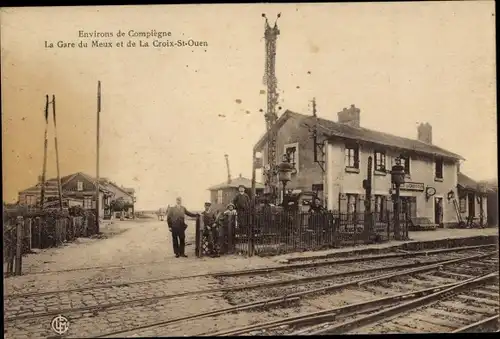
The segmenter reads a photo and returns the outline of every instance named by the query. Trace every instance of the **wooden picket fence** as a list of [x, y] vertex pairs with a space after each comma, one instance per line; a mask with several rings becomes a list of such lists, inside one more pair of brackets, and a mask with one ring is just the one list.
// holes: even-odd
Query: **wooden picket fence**
[[21, 275], [22, 269], [22, 256], [32, 252], [33, 248], [42, 249], [61, 246], [65, 242], [70, 242], [79, 237], [88, 237], [96, 234], [95, 216], [91, 213], [81, 216], [56, 215], [45, 213], [34, 213], [36, 214], [14, 215], [4, 215], [3, 226], [4, 246], [3, 250], [4, 258], [4, 272], [8, 275]]

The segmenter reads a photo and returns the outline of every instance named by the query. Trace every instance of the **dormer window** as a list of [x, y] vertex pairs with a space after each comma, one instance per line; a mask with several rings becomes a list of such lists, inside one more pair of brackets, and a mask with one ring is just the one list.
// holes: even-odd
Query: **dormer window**
[[83, 183], [82, 181], [78, 181], [77, 184], [77, 191], [83, 191]]

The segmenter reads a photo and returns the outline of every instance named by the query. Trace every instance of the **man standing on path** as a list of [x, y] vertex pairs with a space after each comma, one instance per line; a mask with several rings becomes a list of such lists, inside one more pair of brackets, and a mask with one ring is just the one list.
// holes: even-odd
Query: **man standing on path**
[[182, 200], [180, 196], [176, 200], [176, 206], [168, 208], [167, 221], [171, 234], [172, 232], [172, 237], [173, 247], [176, 258], [183, 257], [188, 257], [185, 253], [185, 232], [187, 225], [185, 222], [185, 215], [192, 217], [198, 217], [199, 214], [192, 213], [186, 210], [186, 209], [182, 204]]

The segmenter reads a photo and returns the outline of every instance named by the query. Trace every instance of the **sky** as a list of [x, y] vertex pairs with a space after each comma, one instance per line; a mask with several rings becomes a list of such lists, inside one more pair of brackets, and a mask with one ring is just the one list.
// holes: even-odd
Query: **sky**
[[[96, 175], [96, 96], [98, 79], [102, 84], [100, 176], [137, 190], [137, 209], [154, 209], [174, 203], [176, 196], [182, 196], [187, 208], [199, 208], [209, 197], [208, 187], [226, 181], [227, 175], [224, 154], [228, 153], [232, 175], [251, 177], [252, 147], [265, 131], [264, 115], [259, 110], [265, 108], [266, 102], [262, 80], [265, 62], [263, 12], [273, 21], [280, 12], [276, 71], [282, 109], [311, 115], [311, 100], [315, 96], [319, 116], [337, 121], [337, 111], [352, 104], [361, 109], [361, 126], [405, 137], [416, 138], [418, 122], [429, 122], [433, 128], [433, 143], [463, 156], [462, 171], [477, 180], [497, 177], [497, 163], [494, 1], [458, 2], [287, 4], [180, 5], [108, 7], [3, 8], [0, 13], [1, 35], [3, 201], [16, 202], [18, 191], [35, 184], [42, 170], [45, 94], [56, 96], [57, 132], [61, 176], [81, 171], [91, 175]], [[151, 44], [155, 38], [115, 37], [119, 30], [172, 32], [159, 41], [193, 40], [207, 42], [205, 46], [170, 48], [126, 47], [127, 41], [147, 41]], [[113, 32], [114, 37], [98, 39], [113, 43], [112, 48], [45, 48], [52, 42], [90, 42], [93, 38], [79, 38], [79, 32]], [[48, 177], [56, 177], [54, 127], [49, 125]], [[122, 40], [125, 47], [113, 45]]]

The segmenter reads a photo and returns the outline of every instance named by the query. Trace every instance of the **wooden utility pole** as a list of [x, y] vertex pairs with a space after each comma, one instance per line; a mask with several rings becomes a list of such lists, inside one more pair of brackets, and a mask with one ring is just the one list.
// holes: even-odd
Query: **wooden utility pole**
[[254, 148], [252, 155], [252, 171], [251, 188], [251, 192], [252, 206], [255, 207], [256, 205], [256, 172], [257, 168], [256, 159], [256, 152]]
[[231, 177], [229, 162], [229, 159], [227, 154], [225, 154], [225, 158], [227, 170], [227, 183], [230, 184], [232, 180]]
[[98, 81], [97, 94], [97, 120], [96, 143], [96, 187], [95, 185], [96, 193], [96, 222], [96, 233], [99, 233], [99, 207], [100, 209], [99, 202], [99, 183], [100, 179], [99, 174], [100, 149], [100, 122], [101, 100], [101, 83], [102, 82]]
[[43, 210], [44, 201], [45, 197], [45, 182], [46, 178], [47, 160], [48, 138], [48, 120], [49, 114], [48, 110], [49, 104], [49, 97], [50, 96], [46, 95], [45, 115], [45, 122], [44, 143], [44, 154], [43, 163], [41, 183], [41, 189], [40, 206]]
[[57, 132], [56, 121], [56, 110], [55, 95], [53, 95], [52, 98], [53, 119], [54, 121], [54, 139], [55, 143], [56, 159], [57, 175], [58, 189], [59, 201], [59, 205], [61, 212], [63, 209], [62, 188], [61, 184], [60, 169], [59, 163], [58, 148]]
[[253, 256], [254, 252], [255, 244], [254, 233], [255, 225], [256, 203], [256, 171], [257, 167], [256, 150], [254, 149], [252, 153], [252, 168], [251, 191], [251, 210], [252, 210], [250, 222], [250, 241], [249, 256]]
[[23, 239], [23, 234], [24, 218], [20, 216], [18, 216], [16, 220], [16, 247], [15, 268], [15, 275], [21, 275], [22, 273], [22, 261]]
[[364, 235], [363, 237], [365, 241], [369, 240], [370, 233], [371, 233], [373, 217], [371, 200], [372, 198], [372, 163], [373, 161], [371, 156], [369, 156], [367, 166], [367, 179], [363, 180], [363, 187], [365, 190], [365, 204], [364, 227]]

